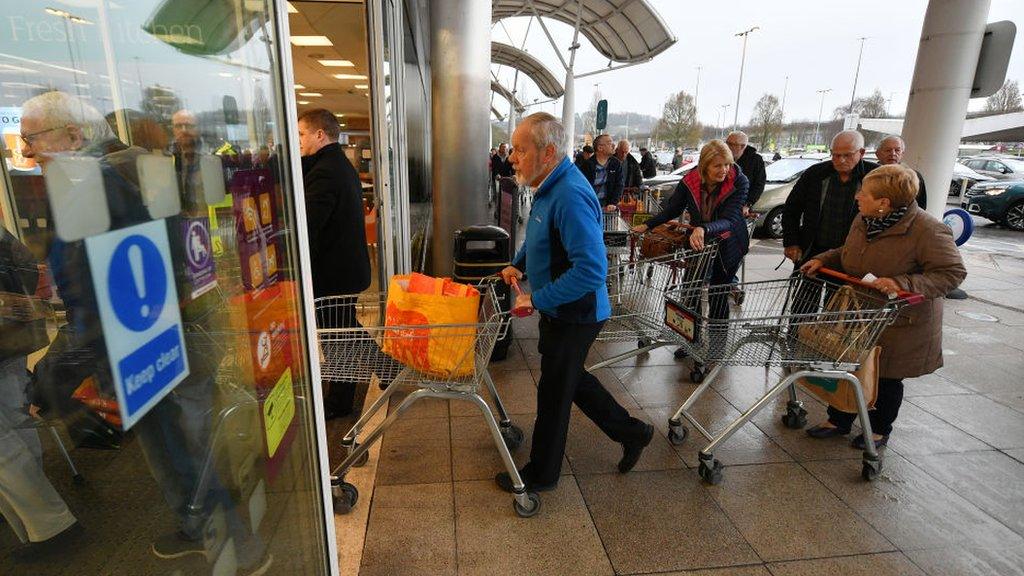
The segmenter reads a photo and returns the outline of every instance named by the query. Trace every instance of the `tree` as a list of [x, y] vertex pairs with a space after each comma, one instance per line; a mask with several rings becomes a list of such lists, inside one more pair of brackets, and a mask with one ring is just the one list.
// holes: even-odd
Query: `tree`
[[[858, 98], [854, 100], [852, 111], [863, 118], [887, 118], [887, 102], [880, 89], [876, 88], [870, 96]], [[841, 119], [850, 113], [851, 109], [849, 105], [837, 107], [833, 113], [834, 119]]]
[[1020, 93], [1017, 81], [1013, 81], [1007, 80], [998, 91], [986, 99], [985, 112], [1004, 113], [1024, 110]]
[[757, 138], [762, 150], [768, 149], [769, 142], [774, 140], [781, 129], [782, 123], [782, 112], [779, 100], [775, 95], [766, 93], [756, 102], [750, 124], [755, 128]]
[[663, 115], [657, 126], [658, 138], [674, 146], [694, 146], [698, 144], [701, 132], [701, 127], [696, 117], [696, 109], [692, 96], [684, 91], [671, 95], [663, 109]]

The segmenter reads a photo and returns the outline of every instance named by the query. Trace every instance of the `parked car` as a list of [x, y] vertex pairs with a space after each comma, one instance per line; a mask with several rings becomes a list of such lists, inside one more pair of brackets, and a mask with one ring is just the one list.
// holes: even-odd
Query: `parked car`
[[786, 157], [774, 162], [766, 167], [766, 182], [765, 189], [758, 201], [753, 207], [753, 211], [760, 214], [756, 223], [756, 231], [770, 238], [782, 238], [782, 219], [783, 205], [800, 175], [809, 167], [828, 158], [828, 154], [816, 153], [811, 153], [802, 155]]
[[962, 159], [961, 163], [980, 174], [994, 178], [998, 180], [1019, 180], [1024, 179], [1024, 159], [1015, 157], [1003, 156], [988, 155], [984, 156], [978, 156]]
[[1024, 180], [1009, 181], [1001, 180], [987, 182], [981, 182], [967, 190], [960, 205], [970, 213], [998, 222], [1011, 229], [1018, 231], [1024, 231]]
[[949, 191], [949, 196], [958, 196], [961, 191], [962, 182], [967, 179], [967, 187], [965, 191], [969, 191], [973, 186], [979, 182], [986, 182], [995, 180], [992, 177], [980, 174], [965, 165], [958, 162], [954, 162], [953, 171]]
[[684, 164], [675, 170], [666, 174], [662, 174], [642, 181], [642, 187], [650, 188], [656, 190], [661, 190], [661, 198], [666, 198], [672, 194], [681, 179], [691, 170], [697, 166], [696, 160]]

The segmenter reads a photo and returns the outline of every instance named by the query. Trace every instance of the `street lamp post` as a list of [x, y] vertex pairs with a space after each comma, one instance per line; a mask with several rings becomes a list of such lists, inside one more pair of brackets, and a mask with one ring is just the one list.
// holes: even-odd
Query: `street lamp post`
[[848, 113], [853, 115], [855, 97], [859, 75], [864, 46], [867, 37], [860, 37], [860, 47], [853, 86], [853, 89], [851, 95], [850, 107]]
[[823, 109], [823, 103], [825, 94], [832, 91], [832, 88], [825, 89], [815, 91], [821, 95], [819, 110], [815, 133], [815, 144], [819, 143], [821, 117]]
[[[71, 24], [88, 25], [93, 25], [91, 21], [61, 9], [51, 7], [47, 7], [43, 10], [48, 14], [61, 18], [63, 22], [70, 63], [73, 73], [73, 82], [75, 86], [76, 94], [81, 97], [78, 65], [72, 48], [71, 41], [74, 34]], [[77, 43], [77, 37], [75, 39]]]
[[743, 36], [743, 44], [741, 60], [741, 65], [737, 90], [736, 104], [734, 111], [734, 123], [733, 128], [734, 130], [738, 129], [738, 118], [739, 106], [742, 84], [745, 61], [745, 55], [747, 42], [747, 38], [751, 32], [759, 29], [759, 27], [755, 26], [745, 31], [735, 34], [735, 36]]
[[728, 104], [721, 105], [722, 111], [722, 123], [720, 129], [720, 138], [724, 138], [725, 135], [724, 130], [724, 126], [727, 121], [727, 109], [732, 105]]
[[693, 102], [695, 110], [695, 117], [698, 110], [698, 101], [700, 81], [700, 76], [702, 68], [700, 65], [696, 67], [697, 72], [695, 92], [694, 95]]

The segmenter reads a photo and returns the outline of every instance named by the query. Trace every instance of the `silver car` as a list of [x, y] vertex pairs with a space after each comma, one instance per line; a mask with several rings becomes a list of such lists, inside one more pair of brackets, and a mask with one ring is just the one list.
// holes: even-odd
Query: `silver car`
[[807, 168], [828, 158], [828, 154], [818, 153], [809, 153], [798, 156], [785, 157], [766, 166], [766, 183], [764, 192], [752, 208], [759, 216], [756, 225], [758, 231], [765, 236], [772, 238], [781, 238], [783, 234], [782, 225], [782, 215], [785, 202], [798, 179]]

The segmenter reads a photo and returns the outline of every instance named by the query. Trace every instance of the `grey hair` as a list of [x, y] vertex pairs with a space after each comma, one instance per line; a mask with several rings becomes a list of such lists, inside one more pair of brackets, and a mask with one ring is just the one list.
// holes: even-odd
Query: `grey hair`
[[831, 142], [831, 146], [834, 147], [837, 141], [843, 138], [848, 137], [853, 139], [855, 149], [861, 149], [865, 147], [865, 140], [863, 136], [859, 131], [853, 130], [844, 130], [837, 133], [833, 138]]
[[900, 136], [896, 135], [888, 135], [884, 137], [879, 141], [878, 147], [881, 147], [886, 141], [891, 140], [897, 140], [899, 143], [901, 148], [906, 148], [905, 141]]
[[28, 117], [39, 118], [52, 128], [74, 125], [81, 130], [83, 138], [88, 141], [103, 141], [114, 137], [110, 126], [98, 110], [80, 98], [60, 91], [50, 91], [34, 97], [26, 101], [22, 107], [22, 117]]
[[741, 137], [744, 144], [747, 144], [749, 141], [749, 137], [745, 132], [741, 131], [734, 131], [727, 134], [726, 140], [734, 136]]
[[565, 144], [565, 132], [562, 123], [554, 116], [545, 112], [536, 112], [524, 118], [523, 121], [529, 123], [530, 133], [535, 146], [539, 149], [543, 149], [552, 144], [557, 149], [561, 149]]

